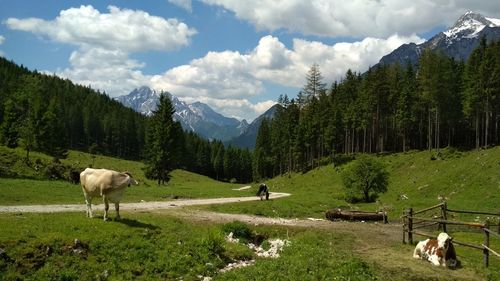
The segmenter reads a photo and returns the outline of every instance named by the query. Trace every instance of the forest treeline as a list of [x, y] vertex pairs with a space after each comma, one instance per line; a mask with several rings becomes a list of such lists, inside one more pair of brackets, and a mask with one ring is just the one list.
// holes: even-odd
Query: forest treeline
[[437, 149], [448, 146], [470, 149], [477, 149], [499, 144], [500, 103], [500, 41], [488, 44], [484, 38], [466, 62], [455, 60], [437, 52], [424, 51], [417, 65], [379, 65], [362, 74], [348, 71], [340, 82], [335, 82], [328, 88], [323, 82], [318, 65], [314, 64], [308, 72], [306, 85], [296, 98], [281, 95], [278, 101], [281, 106], [273, 119], [264, 121], [259, 130], [253, 159], [254, 179], [267, 178], [293, 171], [305, 171], [320, 165], [322, 160], [331, 161], [335, 154], [402, 152], [412, 149]]
[[[85, 86], [77, 85], [69, 80], [33, 71], [0, 57], [0, 144], [11, 148], [20, 147], [26, 149], [26, 158], [29, 159], [29, 151], [43, 152], [58, 158], [64, 158], [68, 149], [129, 159], [140, 160], [144, 159], [147, 130], [151, 119], [124, 106], [105, 94]], [[182, 145], [176, 147], [179, 158], [174, 162], [175, 168], [182, 168], [222, 180], [233, 180], [241, 182], [251, 181], [252, 169], [243, 163], [251, 163], [251, 152], [232, 147], [224, 147], [220, 141], [209, 141], [201, 138], [195, 134], [178, 130], [176, 137], [182, 140]]]
[[[307, 83], [295, 98], [280, 96], [278, 109], [273, 119], [263, 121], [259, 131], [254, 152], [225, 145], [220, 141], [203, 139], [191, 132], [183, 132], [175, 121], [170, 135], [177, 145], [170, 168], [181, 168], [221, 180], [245, 182], [267, 178], [293, 171], [305, 171], [320, 165], [322, 161], [330, 162], [336, 154], [398, 152], [413, 149], [436, 149], [448, 146], [475, 149], [498, 144], [500, 115], [500, 42], [488, 44], [484, 38], [466, 62], [456, 61], [439, 53], [424, 51], [417, 66], [379, 65], [363, 74], [348, 71], [340, 82], [334, 82], [328, 89], [316, 63], [306, 75]], [[30, 151], [41, 151], [60, 158], [69, 149], [130, 159], [143, 160], [152, 154], [147, 148], [147, 135], [152, 119], [125, 107], [105, 94], [84, 86], [76, 85], [69, 80], [31, 70], [0, 57], [0, 144], [13, 148], [20, 146], [26, 150], [28, 159]]]

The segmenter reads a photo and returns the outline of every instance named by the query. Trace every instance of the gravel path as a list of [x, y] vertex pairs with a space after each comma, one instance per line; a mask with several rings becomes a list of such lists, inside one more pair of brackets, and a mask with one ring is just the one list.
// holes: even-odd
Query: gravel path
[[[256, 196], [252, 196], [250, 197], [236, 197], [222, 198], [200, 199], [184, 199], [171, 201], [153, 202], [127, 203], [120, 203], [120, 211], [142, 211], [168, 209], [185, 206], [218, 204], [242, 202], [261, 200]], [[75, 212], [86, 211], [86, 206], [83, 201], [82, 204], [68, 204], [46, 205], [32, 205], [10, 206], [0, 206], [0, 213], [18, 213], [16, 212], [25, 213], [45, 213], [68, 212]], [[292, 194], [286, 193], [280, 193], [272, 192], [270, 195], [270, 199], [275, 199], [289, 196]], [[98, 197], [93, 201], [100, 204], [92, 206], [93, 210], [104, 210], [104, 205]]]

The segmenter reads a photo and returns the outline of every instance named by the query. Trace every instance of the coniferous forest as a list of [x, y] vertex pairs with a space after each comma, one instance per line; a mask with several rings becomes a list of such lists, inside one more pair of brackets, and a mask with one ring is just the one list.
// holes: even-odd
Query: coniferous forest
[[412, 150], [434, 150], [448, 146], [464, 149], [477, 149], [499, 144], [500, 100], [500, 42], [488, 44], [484, 38], [479, 47], [474, 51], [466, 62], [454, 60], [439, 53], [424, 51], [417, 65], [379, 65], [362, 74], [348, 71], [340, 82], [333, 83], [329, 88], [322, 82], [323, 78], [317, 65], [313, 65], [308, 72], [306, 85], [296, 98], [281, 95], [278, 101], [281, 106], [273, 119], [263, 122], [258, 133], [254, 155], [254, 179], [267, 178], [293, 171], [306, 171], [318, 166], [324, 161], [331, 162], [336, 154], [401, 152]]
[[[29, 159], [29, 151], [43, 152], [58, 158], [63, 158], [69, 149], [104, 155], [114, 156], [126, 159], [142, 160], [145, 156], [146, 133], [152, 119], [125, 107], [105, 94], [84, 86], [76, 85], [69, 80], [33, 71], [0, 57], [0, 144], [11, 148], [20, 147], [26, 150], [26, 158]], [[179, 130], [171, 136], [178, 144], [172, 168], [181, 168], [222, 180], [245, 182], [251, 181], [252, 171], [251, 166], [251, 152], [232, 147], [224, 147], [222, 142], [205, 140], [195, 134]]]
[[[265, 119], [260, 127], [254, 151], [224, 146], [222, 142], [205, 140], [191, 132], [183, 132], [177, 123], [168, 135], [176, 144], [170, 168], [181, 168], [221, 180], [248, 182], [295, 171], [305, 171], [332, 161], [337, 154], [403, 152], [411, 149], [432, 150], [449, 146], [466, 149], [477, 149], [499, 144], [500, 102], [500, 42], [488, 44], [484, 39], [466, 62], [453, 60], [439, 53], [424, 51], [417, 65], [379, 65], [362, 74], [348, 70], [342, 80], [329, 86], [325, 84], [318, 65], [314, 64], [306, 75], [307, 81], [302, 91], [293, 99], [283, 94], [278, 101], [281, 106], [272, 120]], [[25, 148], [27, 159], [30, 151], [40, 151], [60, 158], [69, 149], [139, 160], [153, 153], [146, 148], [148, 132], [152, 119], [125, 107], [105, 94], [54, 76], [38, 73], [0, 57], [0, 144], [13, 148], [20, 147]]]

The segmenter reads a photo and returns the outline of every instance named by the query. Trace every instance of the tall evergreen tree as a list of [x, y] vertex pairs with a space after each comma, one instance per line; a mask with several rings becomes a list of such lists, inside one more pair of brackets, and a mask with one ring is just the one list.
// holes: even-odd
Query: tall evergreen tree
[[162, 93], [159, 99], [158, 105], [151, 118], [148, 129], [146, 139], [146, 165], [145, 169], [147, 177], [158, 181], [158, 185], [168, 182], [170, 178], [170, 172], [179, 166], [181, 151], [180, 140], [182, 131], [179, 124], [173, 120], [173, 115], [175, 111], [171, 102], [167, 95]]
[[310, 68], [306, 76], [306, 84], [303, 89], [303, 93], [305, 96], [308, 102], [310, 102], [313, 97], [317, 97], [321, 94], [319, 93], [324, 93], [326, 90], [326, 84], [322, 82], [323, 78], [321, 74], [320, 69], [318, 64], [314, 63]]

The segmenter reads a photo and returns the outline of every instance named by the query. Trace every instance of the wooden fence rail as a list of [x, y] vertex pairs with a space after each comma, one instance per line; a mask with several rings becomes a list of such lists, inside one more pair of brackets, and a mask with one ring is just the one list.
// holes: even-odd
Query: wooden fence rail
[[[453, 243], [483, 251], [483, 263], [485, 267], [489, 267], [489, 257], [490, 253], [500, 258], [500, 254], [494, 250], [490, 248], [490, 235], [497, 238], [500, 238], [500, 213], [499, 213], [459, 210], [451, 210], [447, 208], [446, 201], [437, 205], [420, 210], [414, 212], [413, 208], [406, 209], [401, 217], [403, 220], [403, 243], [406, 243], [406, 238], [408, 238], [408, 243], [413, 244], [413, 234], [435, 239], [435, 236], [424, 232], [418, 231], [416, 229], [437, 225], [441, 228], [443, 232], [447, 232], [447, 225], [455, 225], [479, 228], [481, 229], [484, 235], [484, 240], [482, 244], [476, 245], [464, 242], [453, 240]], [[477, 214], [493, 216], [497, 216], [499, 220], [497, 227], [498, 229], [496, 232], [490, 229], [491, 225], [489, 221], [485, 223], [469, 222], [455, 221], [447, 219], [449, 212], [458, 213]], [[416, 214], [421, 214], [439, 208], [442, 216], [433, 218], [415, 217]]]

